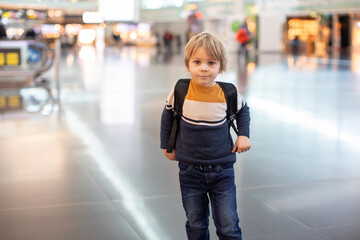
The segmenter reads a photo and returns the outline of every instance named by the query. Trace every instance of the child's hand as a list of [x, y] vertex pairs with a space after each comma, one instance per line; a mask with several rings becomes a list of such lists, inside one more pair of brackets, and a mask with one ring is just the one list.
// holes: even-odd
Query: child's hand
[[170, 160], [176, 160], [175, 157], [175, 150], [174, 150], [170, 153], [168, 153], [166, 149], [163, 149], [164, 154], [166, 157], [167, 158]]
[[237, 140], [236, 140], [234, 148], [232, 149], [232, 153], [236, 152], [241, 153], [247, 151], [251, 148], [251, 143], [249, 138], [245, 136], [238, 136]]

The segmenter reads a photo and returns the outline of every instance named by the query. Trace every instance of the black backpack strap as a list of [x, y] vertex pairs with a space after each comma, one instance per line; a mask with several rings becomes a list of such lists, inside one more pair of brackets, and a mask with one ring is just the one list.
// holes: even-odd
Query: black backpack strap
[[174, 107], [173, 111], [174, 119], [170, 136], [167, 147], [167, 153], [171, 153], [174, 148], [176, 139], [177, 131], [180, 120], [182, 114], [182, 110], [185, 97], [188, 91], [189, 86], [190, 82], [190, 79], [179, 79], [175, 86], [174, 91]]
[[237, 108], [237, 90], [235, 86], [233, 84], [224, 82], [217, 82], [224, 92], [226, 98], [227, 106], [227, 111], [226, 109], [227, 117], [226, 115], [229, 124], [229, 128], [231, 126], [234, 130], [237, 135], [238, 135], [238, 131], [234, 123], [234, 119], [236, 118]]

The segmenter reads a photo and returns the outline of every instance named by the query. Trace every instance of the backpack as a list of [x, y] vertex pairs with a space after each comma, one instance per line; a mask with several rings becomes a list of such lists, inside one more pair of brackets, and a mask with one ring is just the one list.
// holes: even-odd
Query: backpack
[[[175, 145], [177, 131], [182, 113], [183, 103], [189, 87], [190, 79], [179, 79], [175, 86], [174, 91], [174, 104], [173, 113], [174, 119], [167, 147], [167, 153], [171, 153]], [[227, 120], [229, 124], [234, 130], [237, 135], [238, 133], [234, 123], [235, 116], [237, 112], [237, 91], [235, 86], [230, 83], [222, 82], [216, 81], [222, 89], [225, 95], [227, 105], [226, 116]]]
[[249, 35], [246, 29], [242, 27], [243, 28], [240, 28], [237, 32], [236, 37], [237, 41], [241, 44], [246, 44], [250, 39]]

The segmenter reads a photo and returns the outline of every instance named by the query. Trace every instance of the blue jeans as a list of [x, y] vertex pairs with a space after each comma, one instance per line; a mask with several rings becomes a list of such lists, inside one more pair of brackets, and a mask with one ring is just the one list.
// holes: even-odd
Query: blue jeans
[[187, 236], [189, 240], [210, 240], [208, 227], [209, 225], [209, 199], [211, 203], [212, 215], [219, 239], [224, 240], [230, 239], [235, 240], [242, 240], [242, 234], [239, 225], [239, 220], [237, 212], [236, 195], [236, 188], [234, 180], [234, 172], [233, 163], [229, 163], [217, 165], [196, 165], [179, 162], [179, 178], [181, 190], [183, 206], [185, 210], [187, 219], [186, 226]]

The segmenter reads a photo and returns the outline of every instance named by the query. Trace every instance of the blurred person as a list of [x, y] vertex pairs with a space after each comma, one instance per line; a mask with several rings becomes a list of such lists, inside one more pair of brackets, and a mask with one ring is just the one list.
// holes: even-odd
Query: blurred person
[[75, 34], [73, 37], [73, 48], [75, 48], [75, 50], [78, 46], [78, 34]]
[[164, 45], [167, 49], [171, 49], [172, 45], [173, 36], [169, 31], [165, 31], [163, 38], [164, 44]]
[[157, 56], [160, 56], [162, 50], [161, 48], [162, 42], [161, 35], [157, 32], [155, 32], [154, 35], [156, 43], [156, 47], [157, 53], [156, 51]]
[[176, 41], [177, 51], [179, 53], [181, 53], [181, 49], [182, 45], [181, 36], [180, 35], [176, 35], [175, 37]]
[[159, 49], [161, 46], [161, 38], [159, 33], [157, 32], [155, 32], [154, 35], [156, 39], [156, 47]]
[[293, 54], [297, 54], [299, 53], [300, 41], [299, 37], [300, 36], [296, 35], [291, 43], [292, 52]]
[[7, 37], [6, 29], [4, 25], [2, 23], [2, 17], [0, 13], [0, 39], [6, 39]]
[[248, 50], [247, 48], [249, 41], [250, 43], [251, 37], [250, 32], [247, 25], [246, 21], [245, 20], [241, 27], [237, 30], [236, 37], [236, 39], [239, 44], [238, 56], [241, 56], [239, 55], [244, 54], [247, 58], [248, 54]]
[[[186, 229], [188, 239], [209, 239], [209, 202], [211, 203], [213, 219], [217, 230], [217, 234], [220, 239], [243, 239], [237, 212], [236, 197], [236, 190], [233, 164], [236, 160], [236, 152], [241, 153], [250, 149], [251, 145], [249, 138], [249, 132], [250, 116], [248, 107], [235, 88], [238, 104], [236, 118], [239, 133], [234, 146], [229, 129], [229, 123], [227, 119], [227, 106], [225, 94], [219, 84], [215, 80], [219, 74], [225, 72], [227, 67], [227, 57], [224, 45], [216, 36], [208, 32], [203, 32], [190, 39], [185, 48], [185, 65], [192, 78], [182, 107], [182, 114], [177, 125], [179, 129], [176, 139], [175, 149], [168, 153], [167, 149], [174, 118], [173, 114], [174, 108], [174, 88], [169, 95], [161, 119], [161, 148], [168, 159], [178, 161], [180, 186], [183, 205], [187, 216]], [[207, 179], [211, 176], [212, 180]]]
[[189, 28], [188, 28], [185, 33], [186, 44], [188, 41], [189, 43], [190, 38], [196, 34], [191, 30], [193, 29]]
[[185, 34], [186, 44], [191, 38], [192, 37], [199, 33], [199, 28], [197, 24], [194, 22], [197, 21], [193, 18], [192, 17], [189, 24], [189, 28], [185, 31], [187, 32]]
[[121, 43], [121, 39], [122, 41], [120, 34], [116, 34], [114, 32], [112, 36], [116, 46], [120, 45]]
[[310, 34], [309, 36], [308, 34], [307, 45], [307, 55], [311, 55], [314, 51], [315, 45], [315, 40], [314, 35]]

